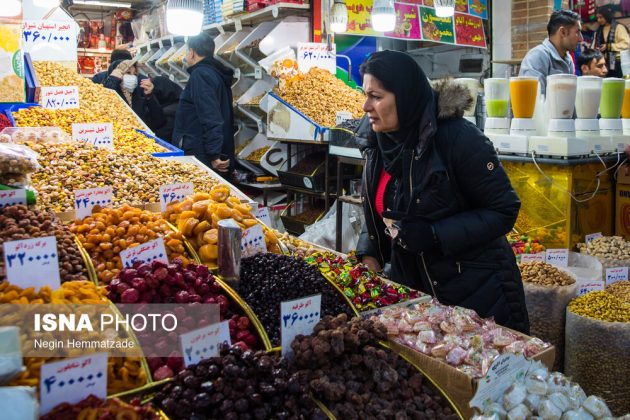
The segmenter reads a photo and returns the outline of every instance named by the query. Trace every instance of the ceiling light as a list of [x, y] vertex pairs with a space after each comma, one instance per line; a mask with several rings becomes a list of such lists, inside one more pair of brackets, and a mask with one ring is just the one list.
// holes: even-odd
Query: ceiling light
[[373, 30], [380, 32], [389, 32], [395, 29], [396, 19], [395, 11], [392, 0], [375, 0], [373, 6], [371, 20]]
[[73, 4], [77, 5], [96, 6], [105, 7], [126, 8], [130, 8], [132, 3], [121, 3], [110, 1], [92, 0], [94, 1], [88, 0], [73, 0]]
[[4, 3], [0, 9], [0, 17], [12, 17], [20, 15], [22, 10], [21, 2], [18, 0], [9, 0], [2, 3]]
[[434, 0], [434, 4], [436, 16], [441, 17], [450, 17], [454, 15], [454, 6], [455, 0]]
[[203, 4], [202, 0], [168, 0], [166, 12], [166, 21], [168, 30], [172, 35], [193, 36], [198, 35], [201, 31], [203, 20]]
[[335, 0], [331, 10], [330, 27], [333, 32], [337, 33], [341, 33], [346, 32], [347, 28], [348, 16], [348, 11], [344, 0]]

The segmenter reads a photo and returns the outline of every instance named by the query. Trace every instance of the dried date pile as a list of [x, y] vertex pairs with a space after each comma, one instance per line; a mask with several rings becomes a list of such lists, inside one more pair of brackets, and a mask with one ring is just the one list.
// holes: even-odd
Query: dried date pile
[[414, 368], [393, 352], [381, 347], [377, 341], [387, 339], [387, 330], [381, 323], [355, 318], [348, 322], [346, 315], [342, 314], [336, 317], [326, 316], [317, 325], [312, 336], [298, 336], [291, 345], [295, 355], [295, 365], [297, 377], [303, 385], [307, 385], [310, 392], [327, 406], [338, 419], [360, 419], [371, 418], [394, 419], [411, 418], [456, 419], [457, 417], [448, 406], [446, 401], [427, 386], [423, 376]]

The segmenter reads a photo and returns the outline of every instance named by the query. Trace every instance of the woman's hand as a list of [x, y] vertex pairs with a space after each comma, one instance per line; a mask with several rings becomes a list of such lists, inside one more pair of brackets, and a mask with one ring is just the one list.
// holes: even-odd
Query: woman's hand
[[151, 80], [152, 79], [147, 78], [140, 81], [140, 86], [143, 90], [145, 96], [147, 96], [151, 95], [154, 89], [154, 86]]
[[382, 268], [379, 263], [377, 259], [373, 257], [366, 255], [362, 257], [362, 263], [367, 266], [370, 270], [376, 273], [382, 272]]
[[132, 60], [124, 60], [112, 71], [111, 76], [121, 79], [128, 69], [132, 66], [133, 62]]
[[606, 52], [607, 48], [606, 44], [603, 44], [596, 48], [601, 52]]

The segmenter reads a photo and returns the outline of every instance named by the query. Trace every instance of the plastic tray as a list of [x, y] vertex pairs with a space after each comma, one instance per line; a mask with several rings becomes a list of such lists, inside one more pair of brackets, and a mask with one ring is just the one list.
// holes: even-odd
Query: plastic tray
[[168, 150], [168, 152], [164, 152], [152, 153], [152, 156], [157, 157], [165, 157], [180, 156], [184, 156], [184, 152], [168, 142], [144, 131], [136, 128], [136, 131], [154, 140], [158, 144]]
[[37, 103], [0, 103], [0, 112], [2, 112], [6, 115], [14, 127], [15, 125], [15, 121], [12, 115], [12, 113], [20, 109], [41, 106]]

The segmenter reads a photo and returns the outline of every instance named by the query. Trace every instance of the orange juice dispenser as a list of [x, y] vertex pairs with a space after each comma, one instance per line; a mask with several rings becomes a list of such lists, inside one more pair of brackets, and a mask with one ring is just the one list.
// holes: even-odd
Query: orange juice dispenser
[[489, 78], [484, 80], [484, 95], [486, 107], [486, 118], [484, 128], [486, 135], [505, 134], [509, 134], [510, 127], [509, 108], [510, 89], [509, 84], [509, 80], [505, 78]]
[[600, 118], [599, 123], [601, 136], [606, 136], [610, 137], [612, 143], [618, 151], [623, 151], [627, 145], [630, 145], [630, 136], [624, 135], [621, 114], [625, 94], [626, 82], [620, 78], [607, 78], [602, 81], [602, 88], [600, 100]]

